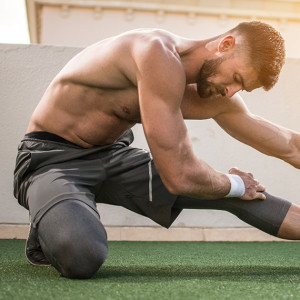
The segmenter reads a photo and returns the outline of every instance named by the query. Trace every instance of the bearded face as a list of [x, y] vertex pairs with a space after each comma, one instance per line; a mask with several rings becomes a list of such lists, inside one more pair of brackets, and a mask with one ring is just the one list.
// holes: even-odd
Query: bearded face
[[225, 96], [225, 93], [224, 88], [208, 80], [210, 78], [216, 75], [218, 67], [223, 61], [227, 59], [226, 57], [220, 57], [218, 58], [209, 60], [205, 60], [200, 70], [197, 82], [197, 89], [199, 96], [203, 98], [207, 98], [212, 96], [219, 95]]

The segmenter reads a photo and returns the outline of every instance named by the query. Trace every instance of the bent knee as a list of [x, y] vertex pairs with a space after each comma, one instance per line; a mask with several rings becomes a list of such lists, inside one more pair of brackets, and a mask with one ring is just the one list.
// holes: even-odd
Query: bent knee
[[106, 254], [105, 256], [91, 257], [74, 257], [71, 261], [65, 262], [62, 264], [61, 273], [64, 277], [74, 279], [88, 279], [95, 275], [104, 262], [106, 258]]
[[94, 275], [104, 262], [108, 252], [107, 237], [105, 229], [99, 218], [87, 205], [82, 205], [79, 201], [63, 201], [53, 207], [43, 216], [38, 225], [39, 240], [43, 251], [47, 259], [63, 276], [70, 278], [89, 278]]
[[[72, 246], [63, 247], [61, 253], [56, 257], [56, 261], [60, 271], [63, 276], [68, 278], [87, 279], [92, 277], [99, 269], [105, 261], [108, 253], [108, 248], [107, 243], [96, 243], [93, 245], [80, 245], [81, 241], [78, 241], [78, 245]], [[65, 253], [66, 255], [62, 254]]]

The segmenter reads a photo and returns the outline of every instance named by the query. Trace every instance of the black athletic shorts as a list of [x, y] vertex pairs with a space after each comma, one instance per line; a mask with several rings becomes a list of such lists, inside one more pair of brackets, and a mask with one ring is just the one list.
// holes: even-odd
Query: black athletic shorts
[[87, 149], [71, 143], [56, 135], [45, 132], [34, 132], [26, 135], [19, 145], [14, 176], [14, 194], [20, 204], [28, 210], [34, 227], [47, 211], [53, 206], [61, 201], [68, 200], [76, 200], [84, 202], [97, 212], [96, 203], [104, 203], [121, 206], [151, 219], [164, 227], [170, 227], [182, 210], [173, 207], [178, 195], [170, 194], [163, 184], [155, 168], [153, 161], [149, 152], [145, 150], [129, 147], [134, 138], [132, 131], [129, 130], [113, 144], [104, 146], [97, 146]]

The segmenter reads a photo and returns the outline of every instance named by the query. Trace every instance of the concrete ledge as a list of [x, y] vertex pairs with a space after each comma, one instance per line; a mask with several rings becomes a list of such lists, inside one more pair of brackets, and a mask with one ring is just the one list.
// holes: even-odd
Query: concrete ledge
[[29, 225], [0, 225], [0, 239], [27, 239], [29, 230]]
[[[254, 228], [191, 228], [193, 227], [185, 228], [176, 227], [168, 229], [160, 227], [106, 227], [109, 240], [114, 241], [280, 241], [281, 239], [274, 237]], [[28, 235], [29, 225], [0, 225], [0, 239], [26, 239]]]

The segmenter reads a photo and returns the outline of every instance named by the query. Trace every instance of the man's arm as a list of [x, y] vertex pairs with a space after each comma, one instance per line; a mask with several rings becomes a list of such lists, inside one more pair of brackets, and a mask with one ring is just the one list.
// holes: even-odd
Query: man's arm
[[[182, 64], [174, 52], [169, 49], [159, 40], [155, 40], [149, 43], [139, 43], [133, 47], [133, 58], [136, 63], [137, 82], [138, 88], [142, 123], [147, 140], [155, 162], [156, 167], [164, 183], [171, 193], [178, 194], [183, 194], [197, 198], [216, 199], [224, 196], [230, 191], [230, 182], [226, 175], [216, 171], [203, 161], [196, 158], [193, 152], [192, 147], [182, 115], [180, 107], [185, 89], [186, 81], [185, 75]], [[243, 199], [264, 198], [264, 195], [258, 192], [264, 189], [248, 174], [244, 172], [241, 176], [246, 186], [246, 192]]]
[[283, 160], [300, 169], [300, 134], [287, 128], [282, 127], [250, 113], [246, 107], [240, 95], [236, 94], [233, 100], [235, 103], [234, 108], [221, 113], [214, 117], [215, 120], [225, 131], [238, 140], [252, 147], [265, 154], [276, 157]]

